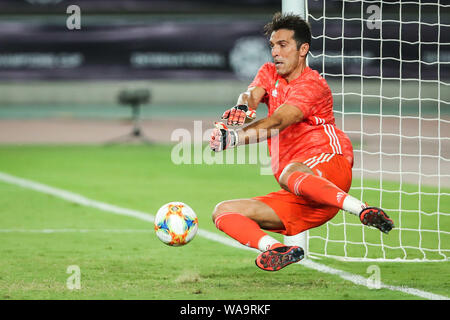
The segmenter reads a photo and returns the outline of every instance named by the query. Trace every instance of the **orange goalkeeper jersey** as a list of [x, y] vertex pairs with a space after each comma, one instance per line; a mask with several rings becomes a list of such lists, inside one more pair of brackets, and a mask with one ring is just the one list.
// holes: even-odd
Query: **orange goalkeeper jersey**
[[303, 120], [288, 127], [281, 131], [279, 135], [268, 139], [268, 143], [272, 161], [272, 170], [277, 180], [285, 166], [297, 158], [303, 158], [307, 156], [314, 156], [322, 153], [343, 154], [353, 167], [353, 150], [351, 142], [347, 135], [336, 127], [333, 109], [333, 100], [330, 88], [324, 79], [316, 71], [306, 67], [300, 76], [289, 83], [277, 73], [274, 63], [266, 63], [261, 67], [249, 88], [257, 86], [265, 89], [266, 93], [262, 101], [268, 105], [268, 116], [272, 115], [277, 108], [284, 104], [294, 105], [303, 112]]

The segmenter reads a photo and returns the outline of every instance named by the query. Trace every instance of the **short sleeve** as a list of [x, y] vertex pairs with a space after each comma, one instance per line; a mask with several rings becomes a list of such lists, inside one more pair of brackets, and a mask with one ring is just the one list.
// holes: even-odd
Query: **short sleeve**
[[286, 97], [285, 104], [293, 105], [298, 107], [302, 111], [304, 120], [305, 119], [313, 115], [315, 111], [314, 109], [320, 99], [321, 100], [324, 94], [324, 90], [322, 86], [318, 85], [316, 81], [304, 81], [291, 88]]
[[260, 87], [266, 90], [266, 92], [269, 92], [270, 88], [271, 88], [273, 80], [273, 71], [274, 67], [273, 64], [269, 63], [265, 63], [259, 70], [257, 74], [252, 82], [248, 87], [248, 88], [255, 87]]

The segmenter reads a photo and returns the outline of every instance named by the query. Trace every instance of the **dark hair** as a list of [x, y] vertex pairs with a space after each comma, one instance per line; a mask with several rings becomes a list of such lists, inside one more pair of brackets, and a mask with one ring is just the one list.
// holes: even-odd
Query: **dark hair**
[[294, 31], [294, 38], [297, 43], [297, 50], [304, 43], [311, 45], [311, 32], [310, 25], [303, 19], [299, 16], [291, 13], [285, 14], [278, 12], [274, 14], [271, 22], [267, 23], [264, 27], [265, 34], [270, 37], [273, 31], [277, 31], [281, 29], [286, 29]]

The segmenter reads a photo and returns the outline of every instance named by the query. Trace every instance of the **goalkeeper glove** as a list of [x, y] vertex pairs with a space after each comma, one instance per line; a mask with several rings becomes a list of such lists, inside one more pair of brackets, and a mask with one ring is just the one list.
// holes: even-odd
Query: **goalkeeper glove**
[[228, 129], [226, 125], [220, 122], [215, 122], [215, 127], [211, 133], [210, 146], [213, 151], [218, 152], [222, 151], [228, 148], [232, 148], [238, 144], [238, 135], [236, 131], [232, 129]]
[[256, 111], [246, 105], [236, 105], [230, 109], [225, 111], [223, 115], [222, 116], [222, 120], [224, 120], [228, 119], [227, 124], [230, 125], [243, 125], [246, 119], [252, 120], [256, 118]]

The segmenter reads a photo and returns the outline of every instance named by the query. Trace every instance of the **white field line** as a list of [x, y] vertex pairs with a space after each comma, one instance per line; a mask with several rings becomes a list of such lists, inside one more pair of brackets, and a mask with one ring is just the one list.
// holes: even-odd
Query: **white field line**
[[[148, 213], [120, 207], [94, 200], [85, 197], [81, 195], [22, 178], [17, 177], [4, 173], [0, 172], [0, 181], [54, 196], [70, 202], [85, 206], [95, 208], [107, 212], [132, 217], [149, 222], [153, 222], [154, 216]], [[335, 275], [345, 280], [351, 281], [352, 283], [370, 288], [372, 284], [365, 278], [359, 275], [353, 274], [347, 272], [314, 262], [309, 259], [304, 259], [299, 264], [311, 269], [324, 273]], [[421, 298], [433, 300], [450, 300], [448, 297], [412, 288], [401, 286], [392, 286], [380, 283], [380, 288], [396, 291], [416, 296]], [[198, 235], [204, 238], [229, 246], [241, 249], [259, 252], [258, 250], [244, 246], [238, 242], [232, 239], [203, 229], [198, 229]]]
[[75, 229], [71, 228], [53, 229], [22, 229], [14, 228], [12, 229], [0, 229], [0, 233], [41, 233], [45, 234], [60, 233], [153, 233], [153, 230], [149, 229]]

